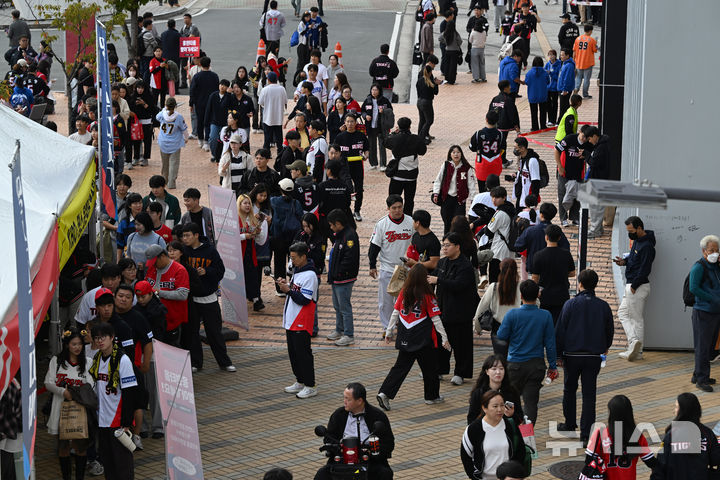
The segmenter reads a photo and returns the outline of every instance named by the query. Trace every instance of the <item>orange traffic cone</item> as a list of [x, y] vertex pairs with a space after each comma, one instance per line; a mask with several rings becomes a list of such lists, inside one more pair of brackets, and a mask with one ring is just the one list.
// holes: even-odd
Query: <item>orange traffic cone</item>
[[338, 64], [340, 64], [340, 66], [344, 66], [342, 64], [342, 50], [340, 42], [337, 42], [335, 48], [334, 54], [338, 57]]
[[260, 56], [266, 57], [266, 48], [265, 43], [261, 38], [258, 43], [256, 59]]

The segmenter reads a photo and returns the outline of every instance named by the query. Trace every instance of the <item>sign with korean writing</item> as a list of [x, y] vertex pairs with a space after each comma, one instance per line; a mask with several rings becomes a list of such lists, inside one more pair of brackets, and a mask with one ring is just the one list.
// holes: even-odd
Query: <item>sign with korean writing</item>
[[180, 57], [196, 57], [200, 56], [200, 37], [181, 37], [180, 40]]

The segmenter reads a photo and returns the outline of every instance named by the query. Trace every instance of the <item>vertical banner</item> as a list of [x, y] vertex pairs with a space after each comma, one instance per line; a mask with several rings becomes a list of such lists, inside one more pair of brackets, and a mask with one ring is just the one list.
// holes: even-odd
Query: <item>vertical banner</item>
[[20, 159], [20, 142], [16, 140], [16, 144], [13, 162], [11, 163], [15, 243], [17, 282], [18, 327], [20, 351], [23, 439], [23, 457], [24, 479], [29, 478], [33, 461], [34, 447], [36, 428], [36, 387], [35, 336], [29, 258], [29, 252], [23, 195]]
[[180, 58], [197, 57], [200, 55], [200, 37], [182, 37], [180, 40]]
[[197, 424], [194, 390], [188, 350], [179, 349], [153, 339], [153, 347], [158, 396], [165, 432], [167, 474], [169, 480], [203, 480], [202, 462]]
[[97, 20], [96, 26], [97, 64], [98, 80], [99, 84], [97, 89], [99, 95], [98, 110], [100, 143], [101, 171], [102, 204], [106, 212], [112, 217], [116, 217], [116, 200], [115, 193], [113, 135], [113, 124], [111, 90], [109, 78], [109, 66], [105, 27]]
[[209, 185], [209, 204], [212, 211], [216, 237], [216, 247], [223, 261], [225, 268], [225, 274], [220, 286], [222, 294], [221, 303], [224, 321], [237, 325], [249, 330], [247, 303], [245, 288], [243, 261], [235, 194], [233, 190]]

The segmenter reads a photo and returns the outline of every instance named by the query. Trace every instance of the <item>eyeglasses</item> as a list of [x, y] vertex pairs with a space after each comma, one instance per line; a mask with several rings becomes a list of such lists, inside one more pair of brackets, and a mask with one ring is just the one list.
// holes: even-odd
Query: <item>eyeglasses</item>
[[450, 243], [442, 243], [441, 246], [443, 248], [449, 248], [454, 246], [454, 244]]

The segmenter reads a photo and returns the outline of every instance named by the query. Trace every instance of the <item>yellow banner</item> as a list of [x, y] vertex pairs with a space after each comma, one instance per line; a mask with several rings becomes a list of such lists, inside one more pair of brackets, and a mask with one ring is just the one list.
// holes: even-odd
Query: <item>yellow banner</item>
[[58, 218], [58, 238], [59, 260], [59, 269], [62, 269], [74, 250], [88, 223], [92, 215], [96, 200], [95, 163], [94, 160], [88, 168], [79, 187], [75, 192], [73, 197], [65, 211], [60, 214]]

